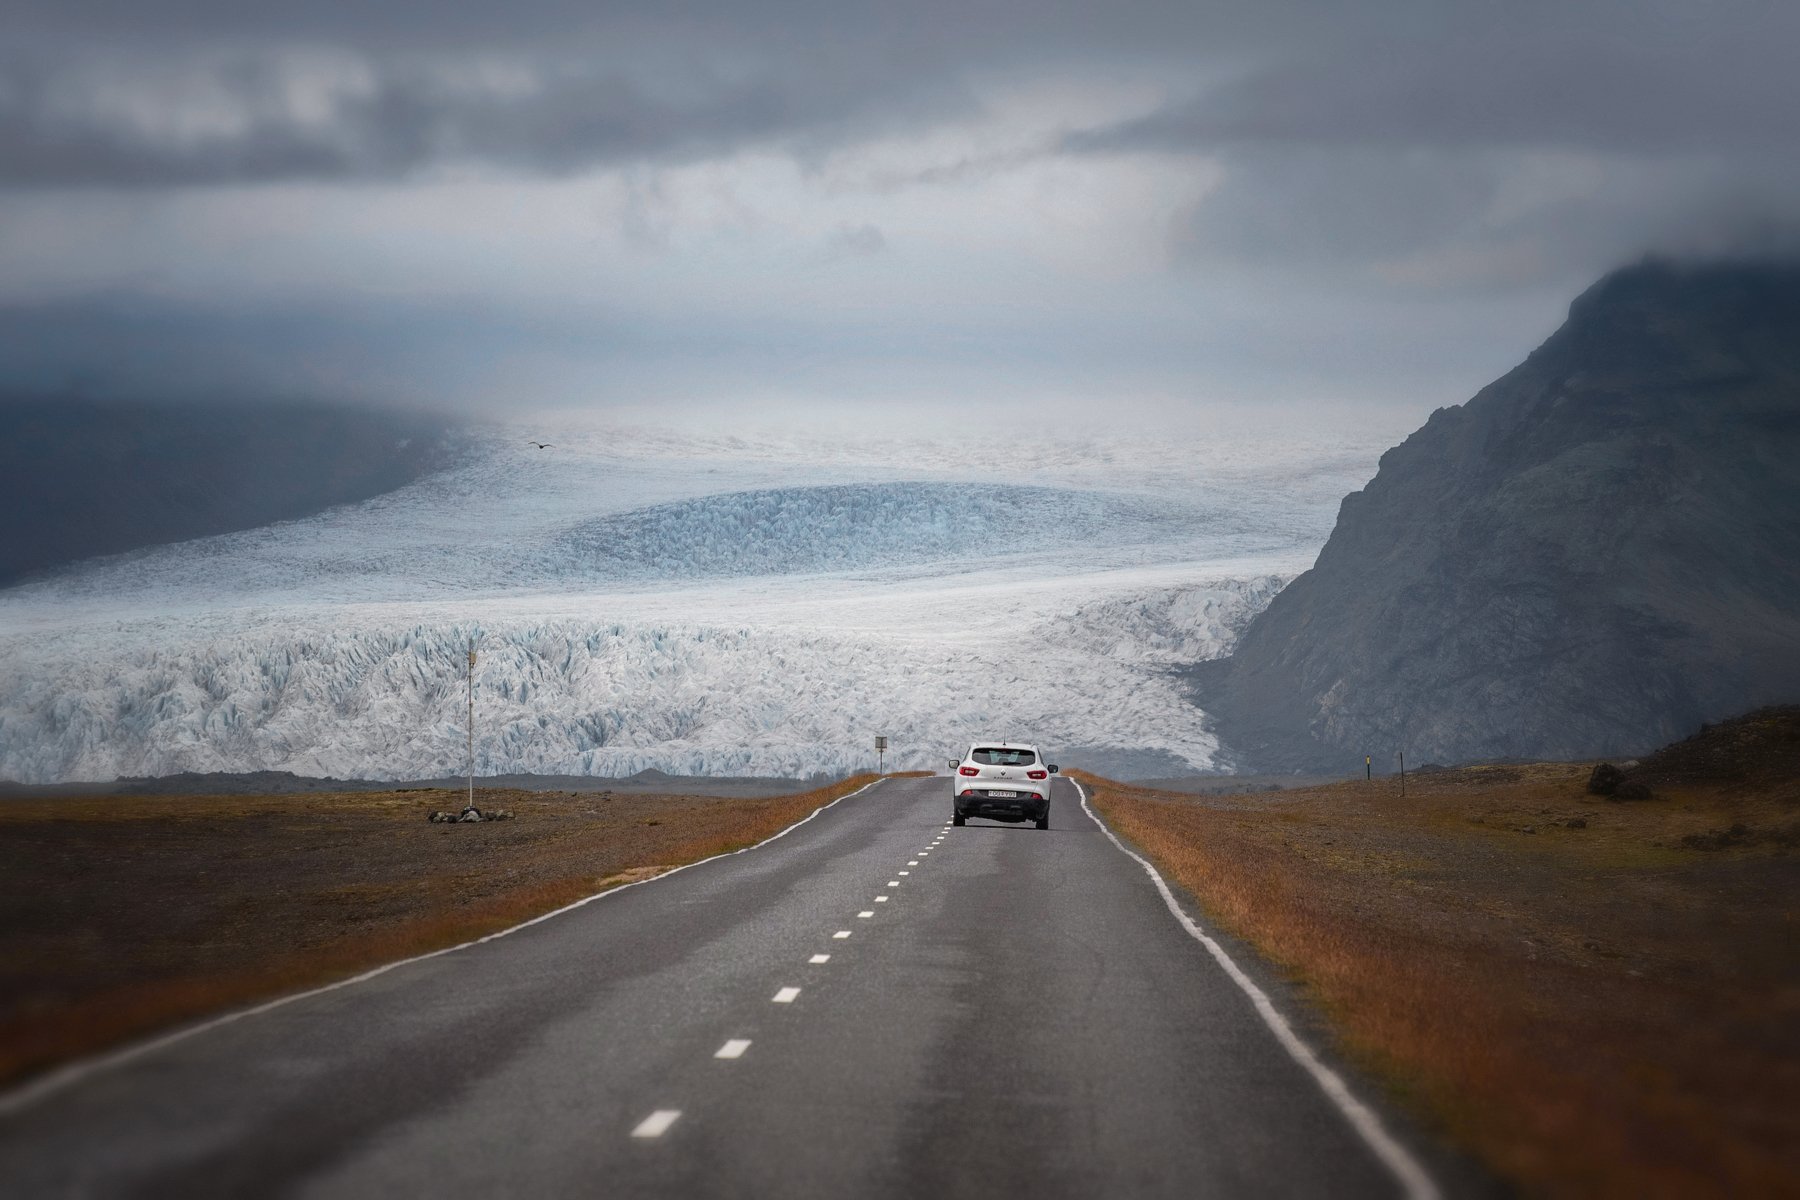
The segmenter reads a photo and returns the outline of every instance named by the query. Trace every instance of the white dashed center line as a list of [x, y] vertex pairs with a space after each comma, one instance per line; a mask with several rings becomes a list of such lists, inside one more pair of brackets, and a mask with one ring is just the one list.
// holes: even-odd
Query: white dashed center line
[[810, 956], [809, 963], [816, 965], [828, 963], [831, 956], [828, 954], [821, 953]]
[[851, 930], [843, 930], [841, 931], [836, 931], [833, 935], [833, 939], [848, 939], [851, 935]]
[[914, 867], [919, 865], [916, 860], [908, 860], [908, 867]]
[[887, 902], [889, 898], [885, 895], [882, 895], [875, 897], [875, 902]]
[[900, 886], [898, 880], [888, 881], [887, 886], [891, 888], [896, 888]]
[[713, 1057], [720, 1059], [739, 1059], [752, 1044], [750, 1039], [731, 1039], [726, 1041]]
[[662, 1136], [678, 1119], [681, 1114], [679, 1110], [655, 1110], [632, 1130], [631, 1137], [642, 1139], [653, 1139]]
[[865, 919], [872, 918], [874, 914], [872, 910], [860, 911], [857, 915], [859, 919]]
[[908, 871], [900, 871], [896, 873], [903, 877], [910, 875]]
[[800, 987], [781, 987], [772, 998], [772, 1002], [785, 1004], [793, 1002], [801, 992]]

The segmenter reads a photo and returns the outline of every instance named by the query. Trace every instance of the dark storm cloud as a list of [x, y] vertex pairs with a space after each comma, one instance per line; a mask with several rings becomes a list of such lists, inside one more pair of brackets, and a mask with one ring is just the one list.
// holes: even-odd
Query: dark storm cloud
[[1134, 121], [1070, 136], [1071, 149], [1215, 150], [1239, 145], [1563, 148], [1634, 153], [1790, 152], [1800, 144], [1800, 73], [1792, 69], [1793, 53], [1800, 44], [1800, 17], [1775, 22], [1777, 28], [1682, 46], [1661, 35], [1634, 45], [1629, 26], [1617, 31], [1617, 39], [1590, 43], [1521, 40], [1351, 41], [1331, 54], [1277, 62], [1223, 86]]
[[[516, 396], [529, 369], [573, 397], [646, 390], [739, 393], [750, 380], [779, 390], [816, 365], [819, 395], [870, 391], [911, 365], [931, 395], [975, 376], [1029, 390], [1053, 372], [1103, 394], [1140, 367], [1158, 394], [1278, 394], [1300, 358], [1307, 374], [1287, 395], [1391, 392], [1404, 361], [1505, 366], [1600, 272], [1649, 251], [1791, 249], [1800, 205], [1800, 6], [1769, 0], [1112, 0], [673, 0], [665, 4], [471, 0], [246, 4], [238, 0], [14, 0], [0, 29], [0, 292], [23, 307], [0, 315], [0, 385], [103, 392]], [[1461, 384], [1419, 383], [1410, 394], [1456, 395]]]
[[[1060, 148], [1074, 154], [1145, 153], [1205, 157], [1224, 169], [1218, 187], [1175, 220], [1171, 240], [1178, 258], [1191, 262], [1227, 260], [1336, 270], [1380, 263], [1419, 280], [1512, 284], [1596, 272], [1648, 251], [1734, 252], [1791, 243], [1800, 211], [1800, 75], [1790, 64], [1800, 37], [1800, 7], [1769, 4], [1630, 5], [1592, 2], [1498, 19], [1446, 6], [1411, 25], [1372, 18], [1367, 29], [1326, 46], [1289, 45], [1245, 60], [1240, 70], [1143, 116], [1067, 134]], [[1434, 270], [1403, 261], [1435, 254], [1445, 258]]]
[[[873, 128], [917, 127], [973, 108], [968, 81], [980, 73], [1157, 62], [1177, 69], [1288, 30], [1302, 30], [1306, 41], [1332, 28], [1293, 3], [1218, 3], [1206, 10], [1162, 2], [969, 4], [932, 0], [910, 5], [716, 0], [648, 7], [530, 0], [514, 4], [437, 3], [252, 5], [212, 3], [42, 3], [25, 0], [0, 34], [0, 186], [205, 184], [290, 179], [393, 178], [439, 163], [488, 163], [530, 172], [558, 173], [623, 159], [722, 153], [743, 145], [782, 140], [803, 154]], [[322, 63], [350, 69], [349, 81], [312, 78]], [[487, 86], [496, 63], [510, 74], [505, 86]], [[296, 105], [295, 92], [310, 89], [314, 102]]]
[[1491, 205], [1499, 185], [1498, 172], [1483, 163], [1441, 161], [1411, 153], [1351, 153], [1323, 150], [1273, 152], [1260, 149], [1239, 153], [1218, 189], [1186, 213], [1176, 229], [1177, 248], [1186, 259], [1230, 258], [1316, 262], [1363, 260], [1409, 253], [1453, 239]]
[[[974, 107], [966, 85], [985, 72], [1151, 70], [1198, 93], [1138, 120], [1069, 135], [1069, 150], [1213, 150], [1243, 145], [1566, 146], [1653, 153], [1790, 150], [1800, 136], [1800, 76], [1788, 63], [1800, 37], [1800, 8], [1771, 3], [1581, 0], [1460, 5], [1400, 0], [1348, 5], [1161, 0], [886, 4], [785, 0], [699, 0], [654, 6], [523, 0], [517, 4], [437, 3], [250, 5], [203, 0], [160, 4], [28, 0], [13, 7], [0, 49], [0, 185], [184, 184], [300, 178], [392, 178], [441, 162], [475, 162], [556, 174], [621, 159], [723, 153], [741, 145], [787, 139], [830, 145], [867, 125], [922, 124]], [[294, 103], [311, 54], [355, 65], [363, 77], [308, 106]], [[497, 59], [514, 70], [509, 86], [488, 86], [483, 74]], [[110, 102], [91, 103], [98, 79]]]
[[[662, 95], [621, 73], [550, 67], [503, 87], [485, 86], [473, 70], [462, 78], [457, 64], [384, 64], [351, 83], [305, 78], [305, 71], [262, 57], [238, 57], [191, 72], [186, 81], [200, 95], [185, 102], [203, 126], [197, 131], [181, 128], [180, 115], [135, 111], [154, 102], [129, 98], [105, 107], [66, 103], [56, 72], [26, 61], [0, 67], [0, 186], [136, 186], [308, 180], [397, 178], [439, 163], [485, 163], [532, 173], [564, 174], [611, 161], [669, 156], [702, 156], [776, 136], [825, 135], [857, 116], [856, 98], [830, 79], [715, 81], [681, 95]], [[295, 105], [293, 91], [310, 87], [318, 94], [316, 113]]]

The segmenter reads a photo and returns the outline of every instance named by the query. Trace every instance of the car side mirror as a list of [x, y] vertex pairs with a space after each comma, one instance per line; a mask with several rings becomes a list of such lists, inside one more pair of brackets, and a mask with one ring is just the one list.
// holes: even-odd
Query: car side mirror
[[953, 771], [959, 768], [960, 764], [960, 760], [952, 759], [948, 761], [949, 768]]
[[1048, 772], [1053, 775], [1059, 773], [1059, 767], [1053, 763], [1048, 766]]

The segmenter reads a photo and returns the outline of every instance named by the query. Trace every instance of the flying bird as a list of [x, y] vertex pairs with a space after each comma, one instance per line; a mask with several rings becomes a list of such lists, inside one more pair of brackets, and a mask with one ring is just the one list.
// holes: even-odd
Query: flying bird
[[553, 444], [539, 442], [532, 440], [528, 443], [541, 450], [549, 447]]

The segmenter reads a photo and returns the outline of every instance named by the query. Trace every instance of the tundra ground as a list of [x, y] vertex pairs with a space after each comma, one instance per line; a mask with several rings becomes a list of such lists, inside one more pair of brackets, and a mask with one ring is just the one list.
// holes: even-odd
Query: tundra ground
[[876, 777], [858, 776], [817, 790], [769, 798], [476, 789], [477, 807], [511, 809], [514, 819], [480, 824], [430, 824], [430, 811], [461, 809], [465, 793], [439, 789], [273, 795], [73, 796], [0, 802], [0, 1081], [22, 1077], [63, 1060], [188, 1020], [478, 937], [616, 885], [755, 843]]
[[1441, 771], [1399, 780], [1356, 781], [1255, 795], [1180, 795], [1090, 779], [1099, 812], [1198, 898], [1211, 919], [1259, 948], [1317, 997], [1351, 1058], [1388, 1080], [1404, 1099], [1530, 1194], [1577, 1196], [1800, 1195], [1800, 770], [1800, 723], [1792, 710], [1722, 726], [1649, 759], [1633, 774], [1651, 785], [1654, 799], [1616, 802], [1586, 792], [1591, 764], [1508, 765]]

